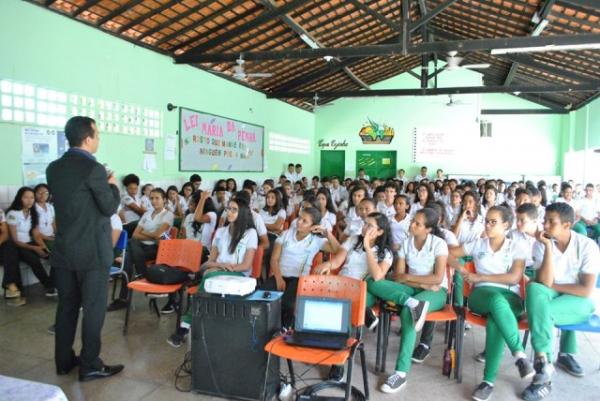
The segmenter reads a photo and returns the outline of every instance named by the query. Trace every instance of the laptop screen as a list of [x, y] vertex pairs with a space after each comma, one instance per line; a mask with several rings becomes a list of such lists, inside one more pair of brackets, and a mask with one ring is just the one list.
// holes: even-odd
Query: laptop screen
[[307, 297], [298, 297], [297, 301], [296, 318], [296, 331], [309, 331], [339, 333], [349, 333], [350, 301], [342, 299]]

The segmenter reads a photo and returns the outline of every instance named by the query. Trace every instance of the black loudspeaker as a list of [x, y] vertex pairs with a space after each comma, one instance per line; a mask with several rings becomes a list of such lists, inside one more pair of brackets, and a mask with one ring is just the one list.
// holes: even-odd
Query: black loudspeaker
[[263, 395], [263, 383], [267, 372], [266, 391], [266, 400], [271, 399], [275, 394], [279, 385], [279, 358], [273, 355], [267, 368], [268, 355], [264, 350], [265, 345], [270, 341], [274, 333], [279, 329], [281, 316], [281, 300], [263, 301], [249, 301], [239, 297], [226, 298], [204, 293], [198, 293], [193, 298], [192, 337], [192, 391], [229, 399], [250, 400], [261, 400]]

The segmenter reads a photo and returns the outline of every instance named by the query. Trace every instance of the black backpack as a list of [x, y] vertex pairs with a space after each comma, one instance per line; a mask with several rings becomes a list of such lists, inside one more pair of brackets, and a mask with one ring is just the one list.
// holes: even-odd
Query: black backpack
[[159, 264], [157, 265], [152, 265], [148, 267], [145, 277], [149, 282], [157, 284], [179, 284], [190, 280], [189, 273], [181, 269], [176, 267], [172, 267], [164, 264]]

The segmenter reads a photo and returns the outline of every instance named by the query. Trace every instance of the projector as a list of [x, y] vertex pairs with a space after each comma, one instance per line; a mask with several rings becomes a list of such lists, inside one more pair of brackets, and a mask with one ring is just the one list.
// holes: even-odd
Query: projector
[[256, 287], [256, 279], [251, 277], [232, 276], [224, 275], [222, 276], [216, 276], [205, 280], [204, 287], [205, 292], [223, 295], [230, 295], [243, 296], [253, 293]]

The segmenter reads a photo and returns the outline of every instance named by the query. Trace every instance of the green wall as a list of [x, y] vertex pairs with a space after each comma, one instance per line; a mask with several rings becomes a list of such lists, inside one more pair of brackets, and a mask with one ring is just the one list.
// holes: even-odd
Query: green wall
[[[170, 103], [265, 126], [265, 173], [200, 173], [206, 181], [225, 175], [240, 179], [279, 175], [290, 161], [303, 163], [307, 174], [317, 173], [317, 165], [313, 158], [302, 155], [268, 151], [268, 133], [273, 132], [308, 139], [314, 142], [314, 115], [277, 100], [268, 100], [263, 94], [189, 66], [173, 64], [172, 59], [129, 43], [36, 6], [15, 0], [1, 0], [0, 9], [0, 78], [11, 79], [72, 93], [153, 108], [162, 111], [162, 134], [174, 134], [178, 128], [178, 111], [167, 112], [165, 104]], [[190, 175], [178, 172], [178, 161], [163, 161], [163, 137], [156, 141], [157, 169], [152, 174], [142, 171], [144, 138], [125, 135], [104, 133], [102, 137], [98, 159], [109, 164], [119, 175], [135, 171], [144, 180], [180, 180]], [[21, 129], [24, 125], [0, 123], [0, 148], [2, 152], [0, 175], [0, 185], [18, 185], [22, 183], [21, 162]]]
[[[346, 139], [346, 175], [353, 175], [355, 170], [355, 156], [357, 150], [397, 150], [397, 168], [406, 168], [408, 176], [413, 177], [418, 173], [421, 163], [413, 163], [412, 148], [413, 144], [412, 133], [413, 128], [436, 128], [458, 134], [457, 157], [442, 157], [436, 162], [427, 163], [431, 174], [439, 167], [451, 174], [530, 175], [551, 175], [560, 174], [561, 145], [561, 134], [563, 130], [563, 115], [484, 115], [479, 118], [492, 122], [493, 137], [480, 140], [477, 107], [490, 109], [531, 108], [542, 107], [514, 96], [498, 94], [494, 95], [462, 95], [452, 97], [461, 104], [447, 106], [448, 96], [359, 98], [337, 100], [333, 106], [318, 110], [316, 120], [316, 138], [328, 141]], [[358, 133], [367, 117], [394, 128], [396, 134], [390, 145], [363, 145]], [[471, 71], [455, 71], [440, 73], [438, 86], [481, 86], [481, 75]], [[373, 89], [405, 88], [417, 88], [420, 82], [406, 73], [372, 86]]]

